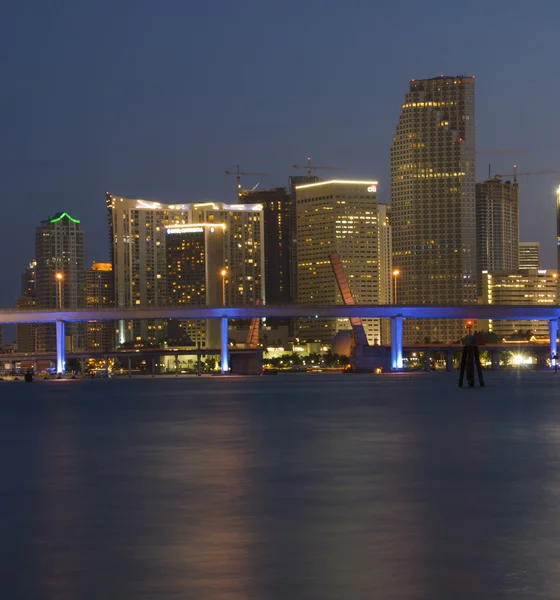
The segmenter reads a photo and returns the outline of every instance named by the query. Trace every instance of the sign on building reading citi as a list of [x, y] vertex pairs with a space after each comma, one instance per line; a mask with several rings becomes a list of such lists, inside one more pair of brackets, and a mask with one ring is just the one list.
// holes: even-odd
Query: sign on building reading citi
[[376, 185], [372, 185], [367, 188], [367, 190], [368, 192], [373, 193], [377, 191], [377, 187]]

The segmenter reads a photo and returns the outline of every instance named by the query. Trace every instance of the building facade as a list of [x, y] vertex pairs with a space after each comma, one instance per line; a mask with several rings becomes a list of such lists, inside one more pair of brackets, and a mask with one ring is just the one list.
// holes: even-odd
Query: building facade
[[[518, 208], [518, 182], [503, 181], [497, 176], [476, 185], [476, 218], [477, 240], [477, 274], [481, 275], [483, 271], [493, 272], [517, 272], [519, 268], [519, 231]], [[478, 277], [478, 289], [480, 294], [482, 287], [481, 277]]]
[[[391, 213], [393, 248], [393, 267], [399, 270], [398, 291], [400, 304], [462, 304], [475, 303], [477, 298], [476, 279], [475, 158], [475, 125], [474, 78], [462, 76], [452, 77], [443, 76], [431, 79], [412, 80], [405, 98], [391, 149]], [[448, 341], [459, 340], [463, 332], [463, 323], [457, 320], [411, 320], [404, 323], [404, 337], [407, 344], [428, 339]]]
[[264, 229], [264, 244], [266, 295], [267, 303], [271, 305], [288, 304], [293, 301], [291, 286], [291, 245], [290, 212], [291, 206], [290, 197], [285, 188], [276, 188], [268, 190], [245, 190], [240, 193], [240, 201], [246, 204], [259, 204], [263, 206]]
[[[129, 199], [107, 194], [107, 203], [116, 307], [163, 307], [168, 305], [166, 247], [167, 227], [172, 225], [225, 224], [224, 238], [225, 297], [227, 305], [253, 305], [257, 299], [266, 300], [264, 262], [264, 230], [263, 207], [259, 204], [229, 204], [214, 202], [170, 205], [138, 199]], [[166, 338], [166, 326], [164, 322], [119, 322], [119, 343], [137, 340], [158, 342]]]
[[536, 270], [540, 269], [540, 242], [519, 242], [519, 270]]
[[[42, 221], [36, 232], [36, 307], [42, 309], [75, 309], [84, 308], [84, 240], [79, 221], [63, 211], [48, 220]], [[56, 350], [56, 337], [54, 324], [37, 326], [37, 352], [50, 352]], [[66, 344], [68, 351], [79, 351], [85, 348], [84, 328], [82, 323], [69, 323], [66, 327]]]
[[[36, 274], [37, 263], [34, 258], [22, 272], [21, 283], [21, 296], [17, 298], [16, 304], [17, 310], [33, 310], [36, 306], [37, 301]], [[18, 352], [26, 352], [31, 353], [36, 351], [37, 335], [37, 325], [33, 324], [16, 324], [16, 341]]]
[[[108, 263], [99, 263], [93, 262], [91, 269], [85, 271], [85, 308], [98, 309], [110, 308], [114, 305], [113, 282], [112, 264]], [[102, 321], [93, 321], [85, 323], [86, 333], [86, 350], [91, 351], [112, 351], [115, 347], [115, 330], [116, 326], [114, 322]]]
[[[298, 305], [325, 305], [341, 303], [342, 299], [328, 256], [335, 251], [339, 252], [356, 304], [378, 304], [380, 291], [379, 272], [379, 219], [376, 181], [357, 181], [334, 180], [296, 186], [297, 217]], [[339, 330], [351, 328], [347, 319], [299, 319], [298, 336], [303, 341], [318, 341], [328, 343]], [[364, 319], [364, 326], [370, 344], [381, 343], [381, 325], [379, 319]]]
[[[558, 277], [556, 271], [546, 270], [527, 270], [514, 273], [482, 273], [483, 291], [482, 302], [486, 304], [527, 306], [534, 305], [544, 306], [557, 304], [557, 289]], [[482, 320], [478, 322], [478, 329], [484, 329], [506, 338], [520, 331], [524, 332], [531, 330], [536, 336], [549, 336], [548, 321], [538, 321]]]
[[[174, 225], [166, 227], [167, 291], [168, 306], [173, 307], [183, 307], [191, 305], [219, 306], [224, 303], [225, 296], [224, 238], [225, 224], [217, 223], [209, 224], [201, 223], [196, 225]], [[215, 318], [205, 320], [171, 320], [168, 324], [168, 341], [169, 345], [216, 348], [220, 347], [220, 323]]]

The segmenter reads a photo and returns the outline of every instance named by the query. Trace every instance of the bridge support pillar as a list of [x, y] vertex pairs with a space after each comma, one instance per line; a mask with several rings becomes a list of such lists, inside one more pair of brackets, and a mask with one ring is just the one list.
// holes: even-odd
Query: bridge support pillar
[[403, 317], [399, 315], [391, 318], [391, 367], [393, 371], [397, 371], [403, 368]]
[[427, 350], [425, 352], [425, 371], [427, 372], [431, 371], [431, 352]]
[[152, 357], [151, 361], [152, 377], [155, 377], [155, 357]]
[[128, 358], [128, 377], [130, 378], [132, 374], [132, 360], [130, 356]]
[[178, 377], [179, 373], [179, 355], [177, 354], [174, 355], [175, 361], [175, 376]]
[[448, 350], [446, 354], [446, 372], [453, 372], [454, 368], [453, 362], [453, 358], [454, 356], [453, 351], [449, 350]]
[[221, 373], [226, 375], [229, 371], [228, 342], [228, 317], [221, 317], [221, 326], [220, 330], [221, 334]]
[[[558, 349], [557, 345], [558, 329], [558, 319], [550, 319], [549, 322], [550, 351], [551, 362], [551, 366], [554, 367], [558, 359]], [[552, 357], [556, 357], [554, 360]]]
[[85, 373], [85, 359], [81, 358], [83, 359], [80, 359], [80, 371], [81, 375], [84, 375]]
[[65, 322], [57, 319], [56, 324], [56, 343], [57, 359], [56, 370], [57, 374], [61, 374], [65, 372], [66, 363], [65, 358], [66, 351], [65, 344]]
[[491, 369], [494, 370], [499, 370], [500, 368], [500, 351], [498, 350], [493, 350], [495, 351], [491, 351]]

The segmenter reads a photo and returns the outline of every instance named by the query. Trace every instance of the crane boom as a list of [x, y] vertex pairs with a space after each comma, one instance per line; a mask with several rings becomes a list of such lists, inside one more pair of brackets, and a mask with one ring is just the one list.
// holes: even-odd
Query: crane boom
[[[328, 255], [343, 301], [345, 305], [355, 305], [355, 301], [350, 289], [350, 288], [342, 263], [339, 253], [335, 251]], [[368, 346], [368, 340], [361, 319], [358, 317], [351, 317], [350, 320], [358, 345], [363, 346]]]
[[238, 195], [241, 195], [241, 175], [262, 176], [270, 176], [270, 173], [254, 172], [244, 172], [240, 170], [240, 166], [237, 164], [237, 170], [235, 171], [226, 170], [225, 173], [227, 175], [236, 175]]
[[311, 176], [311, 171], [319, 169], [322, 170], [331, 170], [340, 169], [340, 167], [332, 166], [319, 166], [311, 165], [311, 159], [309, 156], [307, 160], [308, 164], [306, 165], [298, 165], [296, 164], [291, 167], [297, 169], [307, 169], [307, 177], [310, 178]]

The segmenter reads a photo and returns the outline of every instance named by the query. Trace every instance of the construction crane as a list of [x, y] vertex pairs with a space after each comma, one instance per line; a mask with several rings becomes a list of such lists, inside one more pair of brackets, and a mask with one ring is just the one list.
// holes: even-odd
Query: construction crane
[[254, 172], [242, 172], [239, 165], [237, 165], [237, 170], [235, 171], [226, 170], [225, 173], [227, 175], [236, 175], [238, 195], [241, 196], [241, 176], [249, 175], [252, 176], [270, 176], [270, 173]]
[[526, 154], [530, 151], [524, 150], [510, 150], [490, 149], [488, 150], [477, 150], [475, 154], [482, 155], [511, 155]]
[[511, 174], [496, 174], [495, 177], [497, 179], [508, 177], [514, 177], [514, 184], [517, 184], [517, 176], [525, 176], [540, 175], [556, 173], [556, 170], [538, 170], [522, 172], [517, 172], [517, 165], [514, 165], [513, 170], [515, 171]]
[[307, 177], [311, 179], [311, 174], [312, 170], [331, 170], [340, 169], [340, 167], [332, 166], [319, 166], [311, 165], [311, 159], [309, 156], [307, 160], [307, 165], [293, 165], [293, 169], [307, 169]]

